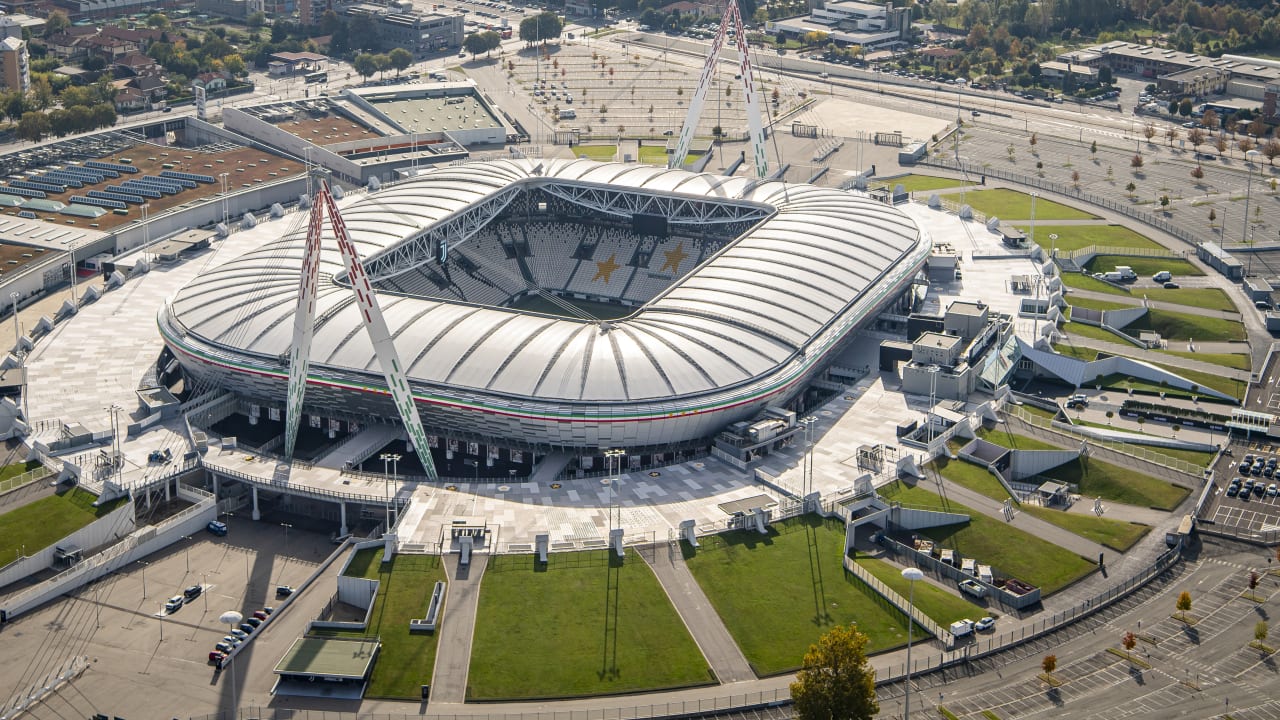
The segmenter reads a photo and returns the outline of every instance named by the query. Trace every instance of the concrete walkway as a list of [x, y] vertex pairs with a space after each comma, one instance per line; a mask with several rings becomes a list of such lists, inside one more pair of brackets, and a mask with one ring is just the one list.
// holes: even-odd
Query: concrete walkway
[[[1152, 508], [1119, 503], [1112, 501], [1103, 501], [1103, 514], [1098, 516], [1107, 519], [1154, 526], [1170, 518], [1170, 513]], [[1074, 503], [1065, 512], [1072, 514], [1094, 516], [1094, 504], [1091, 498], [1083, 498], [1078, 502]]]
[[[1250, 371], [1238, 370], [1207, 362], [1141, 348], [1127, 344], [1110, 342], [1080, 335], [1070, 334], [1070, 345], [1106, 352], [1115, 355], [1121, 355], [1171, 367], [1208, 373], [1214, 375], [1249, 382], [1251, 375]], [[1209, 352], [1208, 346], [1218, 345], [1215, 343], [1197, 343], [1196, 347], [1203, 352]], [[1248, 345], [1233, 343], [1230, 345], [1240, 345], [1249, 353]]]
[[666, 554], [659, 550], [656, 560], [651, 566], [660, 583], [712, 669], [722, 684], [756, 679], [755, 674], [721, 619], [689, 571], [678, 545], [669, 545]]
[[[1149, 308], [1236, 322], [1242, 322], [1242, 315], [1238, 312], [1226, 311], [1164, 301], [1149, 300], [1145, 302]], [[1143, 288], [1134, 288], [1134, 295], [1119, 295], [1087, 290], [1071, 289], [1067, 296], [1067, 302], [1070, 303], [1072, 297], [1086, 298], [1135, 306], [1141, 306], [1144, 301], [1141, 295]]]
[[[1026, 513], [1015, 511], [1012, 519], [1008, 524], [1086, 558], [1095, 558], [1106, 549], [1071, 532]], [[1003, 503], [949, 480], [935, 472], [930, 479], [921, 482], [921, 486], [931, 490], [930, 483], [935, 479], [943, 485], [942, 492], [947, 500], [958, 503], [1000, 522], [1006, 522], [1003, 511]]]
[[447, 554], [442, 557], [448, 578], [443, 618], [438, 642], [435, 667], [432, 675], [431, 700], [446, 703], [464, 703], [465, 699], [474, 628], [476, 620], [480, 583], [487, 565], [488, 554], [472, 553], [469, 568], [460, 568], [458, 564], [459, 555]]

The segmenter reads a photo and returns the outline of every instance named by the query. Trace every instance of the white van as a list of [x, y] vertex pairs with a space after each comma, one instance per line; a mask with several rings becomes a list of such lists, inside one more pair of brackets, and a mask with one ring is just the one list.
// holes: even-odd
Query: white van
[[559, 112], [559, 119], [563, 120], [576, 119], [576, 110], [572, 109], [564, 109]]
[[964, 619], [952, 623], [949, 628], [951, 635], [956, 638], [960, 638], [972, 634], [974, 630], [974, 624], [972, 620]]

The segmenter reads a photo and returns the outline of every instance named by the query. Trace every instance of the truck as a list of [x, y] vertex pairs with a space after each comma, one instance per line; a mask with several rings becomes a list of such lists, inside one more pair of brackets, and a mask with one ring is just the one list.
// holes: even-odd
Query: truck
[[577, 119], [576, 110], [572, 109], [564, 109], [559, 111], [559, 119], [563, 120], [570, 119]]
[[958, 585], [961, 592], [980, 599], [985, 597], [988, 593], [988, 588], [984, 585], [976, 580], [972, 579], [961, 580]]
[[974, 624], [972, 620], [968, 619], [964, 619], [951, 623], [949, 630], [950, 634], [957, 639], [972, 634], [974, 630]]
[[1136, 281], [1138, 277], [1137, 273], [1133, 270], [1131, 266], [1116, 266], [1114, 271], [1120, 275], [1121, 281], [1126, 282]]

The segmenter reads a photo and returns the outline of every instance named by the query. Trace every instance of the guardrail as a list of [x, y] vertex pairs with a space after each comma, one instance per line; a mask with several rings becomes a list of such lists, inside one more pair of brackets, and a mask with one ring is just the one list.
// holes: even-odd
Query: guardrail
[[948, 649], [953, 648], [955, 641], [954, 636], [922, 612], [912, 603], [877, 578], [846, 554], [843, 558], [843, 563], [846, 570], [857, 577], [914, 621], [918, 625], [943, 642]]
[[40, 466], [17, 476], [0, 481], [0, 495], [19, 489], [27, 485], [54, 475], [54, 471], [50, 469], [41, 462]]
[[1156, 464], [1199, 479], [1203, 477], [1204, 467], [1175, 458], [1141, 446], [1116, 441], [1104, 440], [1073, 430], [1068, 426], [1056, 424], [1051, 420], [1029, 412], [1019, 407], [1006, 405], [1003, 409], [1005, 413], [1029, 425], [1071, 438], [1072, 442], [1084, 441], [1133, 458]]

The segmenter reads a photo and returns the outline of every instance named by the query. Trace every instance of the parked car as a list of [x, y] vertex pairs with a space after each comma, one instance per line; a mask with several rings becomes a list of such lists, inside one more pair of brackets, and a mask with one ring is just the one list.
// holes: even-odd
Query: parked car
[[218, 521], [210, 521], [206, 527], [207, 531], [217, 536], [227, 536], [228, 527], [225, 523]]
[[183, 596], [179, 595], [178, 596], [174, 596], [168, 599], [164, 607], [166, 613], [172, 613], [182, 608], [184, 601]]
[[186, 600], [191, 600], [197, 598], [202, 594], [203, 590], [202, 586], [198, 585], [194, 585], [187, 588], [183, 591], [183, 595]]
[[255, 629], [259, 627], [263, 620], [255, 617], [245, 618], [244, 624], [249, 625]]
[[1228, 497], [1237, 497], [1240, 492], [1240, 485], [1232, 484], [1227, 487], [1225, 494]]
[[294, 590], [291, 586], [285, 585], [281, 585], [276, 587], [276, 597], [286, 597], [292, 594]]
[[231, 629], [230, 634], [239, 639], [243, 640], [248, 637], [248, 633], [242, 629]]
[[1083, 394], [1077, 394], [1071, 396], [1066, 403], [1066, 408], [1075, 408], [1077, 407], [1084, 408], [1088, 406], [1089, 401], [1087, 396]]
[[1180, 285], [1172, 281], [1163, 283], [1163, 289], [1179, 289]]
[[1280, 496], [1280, 487], [1276, 483], [1272, 483], [1267, 486], [1266, 491], [1266, 495], [1269, 497], [1275, 497]]
[[226, 655], [222, 652], [217, 650], [213, 650], [215, 651], [210, 651], [208, 655], [209, 661], [219, 666]]
[[252, 617], [261, 621], [265, 621], [269, 615], [263, 610], [259, 610], [254, 612]]
[[221, 642], [215, 645], [215, 650], [221, 653], [228, 654], [233, 650], [233, 647], [229, 644]]
[[1167, 282], [1172, 280], [1172, 276], [1171, 272], [1167, 271], [1161, 271], [1152, 276], [1153, 281], [1158, 283], [1162, 283]]
[[974, 623], [974, 629], [983, 632], [993, 630], [995, 625], [995, 618], [988, 616], [986, 616]]
[[246, 622], [242, 622], [239, 626], [239, 630], [245, 633], [246, 637], [250, 634], [256, 629], [255, 626], [250, 624]]

